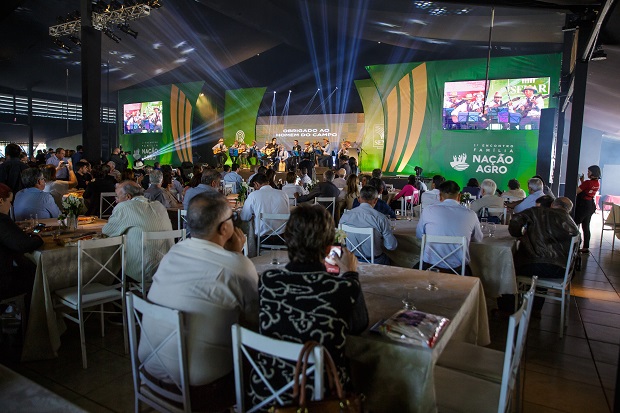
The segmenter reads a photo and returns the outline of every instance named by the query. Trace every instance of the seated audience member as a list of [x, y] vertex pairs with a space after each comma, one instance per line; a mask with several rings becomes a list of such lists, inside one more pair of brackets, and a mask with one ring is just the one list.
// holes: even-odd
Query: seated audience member
[[[569, 199], [562, 197], [554, 200], [551, 208], [529, 208], [517, 214], [513, 215], [508, 228], [511, 235], [519, 238], [520, 242], [514, 259], [516, 274], [520, 276], [531, 276], [535, 275], [545, 278], [563, 278], [568, 257], [571, 238], [579, 233], [579, 229], [568, 213], [572, 208], [572, 203]], [[533, 307], [535, 312], [539, 314], [544, 302], [544, 298], [535, 297]], [[503, 297], [509, 305], [499, 310], [511, 311], [515, 309], [510, 307], [510, 303], [514, 304], [513, 296]]]
[[345, 191], [346, 192], [345, 197], [345, 208], [349, 210], [353, 208], [353, 202], [358, 199], [359, 193], [358, 177], [354, 174], [350, 174], [347, 179], [347, 183]]
[[[126, 275], [135, 281], [141, 281], [142, 257], [142, 232], [167, 231], [173, 229], [166, 208], [159, 202], [150, 201], [143, 196], [143, 190], [140, 185], [132, 181], [123, 181], [117, 185], [115, 191], [117, 204], [102, 231], [106, 236], [111, 237], [122, 235], [127, 235], [125, 254], [126, 262]], [[145, 250], [145, 272], [148, 281], [157, 267], [162, 253], [167, 252], [172, 245], [172, 240], [154, 240], [149, 242]]]
[[555, 199], [555, 195], [554, 194], [548, 185], [546, 185], [544, 180], [540, 175], [536, 175], [532, 177], [540, 179], [543, 185], [543, 190], [544, 194], [550, 196]]
[[22, 171], [27, 170], [29, 166], [20, 161], [21, 148], [16, 143], [9, 143], [5, 148], [6, 160], [0, 164], [0, 183], [4, 183], [10, 187], [11, 191], [14, 195], [23, 188], [21, 177]]
[[173, 189], [173, 185], [172, 183], [174, 180], [169, 172], [164, 172], [161, 187], [163, 194], [164, 201], [163, 205], [167, 208], [183, 209], [183, 203], [179, 202], [173, 191], [176, 193]]
[[[283, 191], [272, 188], [266, 176], [262, 174], [259, 174], [254, 177], [254, 191], [249, 194], [243, 206], [241, 214], [241, 220], [248, 221], [254, 217], [255, 233], [261, 237], [270, 234], [280, 226], [281, 222], [277, 220], [269, 220], [262, 224], [260, 223], [259, 214], [288, 214], [290, 210], [288, 196]], [[272, 244], [282, 244], [282, 240], [277, 235], [271, 235], [263, 243]], [[278, 234], [284, 233], [284, 228], [276, 232]]]
[[73, 167], [76, 171], [77, 186], [75, 187], [78, 189], [85, 189], [89, 183], [92, 179], [92, 175], [90, 173], [90, 164], [85, 160], [81, 160]]
[[544, 195], [536, 199], [536, 207], [550, 208], [551, 207], [554, 200], [555, 199], [550, 196], [546, 195]]
[[221, 173], [220, 171], [220, 175], [222, 179], [229, 173], [231, 169], [230, 165], [223, 165], [222, 169], [223, 169]]
[[445, 178], [440, 175], [434, 175], [431, 185], [431, 190], [426, 191], [422, 193], [420, 201], [423, 209], [431, 205], [437, 204], [441, 202], [440, 199], [440, 195], [439, 186], [445, 182]]
[[247, 181], [250, 187], [253, 187], [253, 178], [258, 174], [262, 174], [266, 175], [267, 171], [267, 168], [261, 165], [257, 165], [255, 166], [254, 167], [254, 173], [251, 175], [249, 177]]
[[148, 189], [144, 191], [144, 197], [151, 201], [156, 201], [161, 202], [165, 207], [165, 201], [162, 186], [163, 174], [160, 170], [154, 169], [149, 175], [149, 185]]
[[523, 199], [527, 196], [524, 190], [520, 188], [520, 184], [518, 180], [513, 178], [509, 180], [508, 184], [509, 190], [502, 193], [502, 198], [509, 198], [509, 201], [513, 201]]
[[[416, 236], [421, 239], [424, 234], [433, 235], [466, 237], [468, 241], [478, 242], [482, 241], [483, 237], [477, 215], [472, 211], [459, 203], [460, 188], [455, 181], [446, 181], [437, 188], [440, 193], [440, 202], [424, 209], [416, 230]], [[432, 247], [438, 254], [444, 257], [457, 249], [459, 245], [453, 244], [436, 244]], [[462, 264], [460, 252], [452, 255], [445, 259], [448, 265], [458, 273]], [[441, 262], [437, 255], [426, 250], [423, 259], [425, 268]], [[465, 253], [466, 275], [472, 275], [468, 265], [470, 260], [468, 248]], [[446, 272], [453, 272], [443, 264], [435, 267]]]
[[[340, 219], [340, 224], [346, 225], [358, 228], [373, 228], [374, 248], [374, 263], [379, 264], [390, 265], [391, 261], [383, 251], [383, 248], [390, 250], [394, 250], [398, 245], [397, 241], [392, 232], [389, 220], [386, 215], [376, 210], [376, 205], [379, 200], [377, 188], [369, 185], [363, 187], [358, 198], [359, 202], [359, 206], [347, 211]], [[370, 242], [365, 242], [360, 248], [361, 252], [355, 251], [359, 258], [365, 257], [369, 262], [371, 257], [370, 250]], [[354, 245], [363, 240], [365, 236], [351, 233], [346, 236]]]
[[341, 188], [345, 188], [346, 186], [346, 178], [347, 174], [345, 169], [343, 168], [342, 168], [337, 171], [337, 177], [333, 180], [334, 185], [340, 189]]
[[[393, 209], [384, 201], [379, 197], [374, 205], [374, 209], [378, 212], [391, 218], [396, 218], [396, 215]], [[383, 186], [382, 181], [377, 178], [373, 178], [368, 181], [368, 186], [373, 186], [377, 191], [380, 195], [380, 191]], [[358, 198], [353, 201], [352, 207], [353, 209], [357, 208], [361, 204]]]
[[233, 192], [234, 194], [238, 193], [241, 187], [241, 183], [243, 182], [243, 178], [238, 174], [239, 164], [233, 163], [231, 167], [231, 171], [223, 179], [224, 183], [229, 184], [233, 183]]
[[43, 240], [37, 235], [22, 231], [9, 216], [13, 194], [7, 185], [0, 183], [0, 300], [10, 298], [22, 294], [28, 294], [25, 304], [29, 305], [36, 270], [36, 266], [33, 261], [25, 257], [24, 253], [32, 252], [43, 245]]
[[[344, 247], [341, 258], [334, 258], [340, 269], [340, 276], [326, 272], [324, 259], [334, 241], [335, 231], [332, 217], [321, 206], [304, 204], [294, 209], [286, 226], [285, 237], [287, 241], [289, 262], [284, 268], [267, 270], [260, 276], [259, 291], [260, 310], [259, 317], [260, 333], [278, 339], [302, 343], [312, 340], [318, 341], [330, 352], [336, 364], [341, 383], [347, 385], [350, 380], [344, 353], [347, 335], [363, 333], [368, 324], [368, 315], [357, 272], [357, 258]], [[268, 356], [260, 355], [260, 364], [275, 375], [270, 381], [277, 389], [292, 380], [295, 363]], [[271, 393], [257, 380], [250, 380], [252, 401], [256, 404]], [[290, 392], [286, 392], [283, 397], [290, 399]]]
[[387, 195], [388, 193], [387, 187], [385, 183], [382, 179], [382, 173], [381, 169], [377, 168], [372, 170], [371, 177], [373, 179], [379, 179], [381, 182], [380, 186], [376, 188], [379, 192], [379, 197], [382, 197], [383, 195]]
[[[237, 323], [256, 329], [258, 312], [258, 274], [252, 262], [241, 253], [245, 240], [241, 230], [233, 226], [233, 212], [224, 196], [216, 192], [203, 192], [193, 197], [189, 205], [187, 219], [192, 231], [192, 237], [174, 245], [163, 258], [155, 275], [147, 298], [153, 303], [182, 311], [184, 315], [190, 395], [193, 411], [221, 411], [234, 404], [235, 399], [231, 331], [232, 324]], [[154, 357], [148, 360], [151, 350], [144, 340], [147, 335], [153, 347], [159, 346], [171, 331], [170, 327], [154, 320], [145, 315], [143, 319], [143, 331], [138, 353], [146, 374], [162, 381], [175, 391], [180, 379], [179, 363], [175, 342], [167, 343], [160, 353], [160, 358]]]
[[333, 183], [335, 176], [334, 172], [330, 170], [323, 172], [323, 177], [324, 181], [319, 183], [311, 190], [309, 194], [301, 196], [297, 199], [298, 203], [312, 201], [317, 197], [333, 197], [337, 199], [340, 194], [340, 191]]
[[183, 206], [187, 211], [189, 203], [193, 197], [200, 193], [205, 192], [218, 192], [220, 187], [220, 183], [221, 177], [219, 172], [215, 170], [204, 170], [201, 175], [200, 184], [193, 188], [188, 189], [185, 194], [183, 201]]
[[308, 184], [312, 182], [312, 178], [308, 175], [308, 169], [304, 168], [299, 170], [301, 171], [301, 174], [300, 181], [301, 185], [305, 188]]
[[296, 184], [297, 177], [294, 172], [288, 172], [286, 176], [286, 184], [282, 187], [282, 191], [286, 194], [289, 200], [296, 198], [304, 194], [304, 190], [302, 186]]
[[87, 187], [83, 195], [83, 197], [87, 204], [88, 209], [87, 210], [86, 215], [100, 216], [100, 201], [101, 193], [108, 192], [114, 192], [117, 183], [114, 177], [109, 175], [109, 165], [95, 165], [92, 170], [93, 178]]
[[544, 195], [543, 188], [544, 186], [542, 181], [538, 178], [531, 178], [528, 182], [528, 188], [529, 194], [526, 198], [521, 201], [514, 202], [508, 204], [508, 206], [514, 208], [514, 212], [517, 213], [523, 212], [523, 211], [536, 205], [536, 200], [540, 197]]
[[407, 184], [399, 192], [394, 198], [391, 207], [394, 209], [400, 209], [400, 202], [396, 202], [402, 197], [409, 196], [415, 196], [411, 202], [412, 206], [416, 198], [416, 194], [419, 194], [419, 190], [415, 188], [415, 186], [417, 179], [415, 175], [409, 175]]
[[152, 166], [145, 166], [143, 169], [144, 173], [144, 177], [140, 183], [144, 190], [148, 189], [148, 188], [150, 184], [150, 173], [154, 170]]
[[45, 187], [45, 181], [42, 171], [37, 168], [30, 168], [23, 171], [21, 177], [24, 189], [20, 190], [15, 196], [13, 205], [14, 209], [15, 220], [20, 221], [37, 217], [38, 219], [53, 218], [57, 218], [60, 214], [60, 210], [56, 204], [51, 194], [43, 191]]
[[348, 163], [349, 163], [350, 170], [350, 174], [352, 174], [359, 175], [361, 171], [360, 170], [358, 166], [357, 159], [353, 157], [349, 157]]
[[[481, 197], [473, 201], [470, 205], [470, 209], [479, 216], [481, 216], [485, 208], [504, 208], [504, 199], [496, 195], [497, 185], [492, 179], [484, 179], [480, 187], [480, 191]], [[489, 216], [497, 218], [497, 223], [499, 223], [499, 215], [496, 213], [490, 213]]]
[[481, 190], [480, 185], [477, 179], [475, 178], [470, 178], [468, 181], [467, 185], [463, 188], [462, 192], [464, 193], [466, 192], [470, 194], [472, 199], [476, 199], [480, 197], [481, 196], [480, 194]]
[[110, 170], [109, 175], [113, 177], [117, 182], [121, 182], [122, 174], [120, 170], [116, 169], [116, 164], [114, 161], [110, 161], [106, 164], [110, 167]]
[[271, 168], [268, 168], [266, 172], [266, 175], [270, 186], [275, 189], [280, 189], [279, 185], [275, 182], [276, 173], [275, 169]]
[[59, 209], [59, 210], [63, 210], [62, 202], [63, 196], [68, 194], [70, 189], [77, 186], [78, 181], [69, 159], [68, 170], [69, 180], [65, 181], [57, 180], [56, 177], [57, 168], [50, 164], [48, 164], [41, 168], [45, 182], [44, 192], [50, 193]]

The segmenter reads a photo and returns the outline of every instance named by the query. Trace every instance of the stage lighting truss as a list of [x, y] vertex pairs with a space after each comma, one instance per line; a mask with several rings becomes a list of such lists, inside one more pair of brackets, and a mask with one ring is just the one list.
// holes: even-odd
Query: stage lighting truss
[[[161, 1], [150, 1], [144, 2], [148, 4], [140, 4], [129, 6], [124, 6], [121, 8], [113, 10], [111, 6], [104, 9], [96, 9], [101, 12], [92, 12], [92, 27], [98, 30], [103, 31], [107, 28], [149, 16], [152, 8], [157, 8], [161, 7]], [[69, 21], [49, 27], [49, 35], [53, 37], [58, 37], [72, 35], [81, 30], [81, 19], [79, 19]]]

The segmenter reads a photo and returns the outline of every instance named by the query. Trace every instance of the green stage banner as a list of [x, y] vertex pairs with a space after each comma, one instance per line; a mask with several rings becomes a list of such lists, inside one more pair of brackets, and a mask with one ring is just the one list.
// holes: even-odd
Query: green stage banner
[[363, 102], [366, 114], [372, 113], [380, 103], [384, 114], [385, 149], [381, 167], [386, 174], [412, 174], [416, 165], [422, 167], [426, 176], [439, 173], [463, 186], [469, 178], [494, 179], [500, 189], [505, 189], [510, 178], [517, 178], [523, 185], [536, 171], [540, 109], [557, 106], [552, 94], [558, 90], [561, 61], [561, 54], [492, 58], [489, 67], [489, 83], [485, 82], [486, 59], [473, 59], [371, 66], [367, 67], [381, 100], [370, 104]]
[[130, 153], [130, 160], [132, 164], [137, 159], [144, 159], [149, 165], [157, 161], [163, 164], [173, 164], [177, 165], [185, 161], [192, 162], [192, 124], [195, 106], [204, 82], [195, 82], [191, 83], [167, 85], [148, 88], [123, 90], [119, 92], [119, 107], [118, 112], [123, 114], [123, 123], [120, 127], [119, 136], [119, 141], [124, 150]]
[[361, 146], [361, 150], [359, 156], [359, 165], [361, 170], [368, 171], [377, 168], [381, 168], [382, 164], [384, 148], [384, 114], [380, 96], [375, 85], [372, 80], [368, 79], [354, 81], [360, 96], [364, 110], [364, 133]]
[[260, 87], [258, 88], [252, 88], [232, 90], [227, 90], [225, 97], [224, 132], [224, 140], [226, 145], [230, 147], [235, 141], [240, 142], [244, 142], [249, 145], [256, 139], [255, 133], [258, 110], [267, 87]]

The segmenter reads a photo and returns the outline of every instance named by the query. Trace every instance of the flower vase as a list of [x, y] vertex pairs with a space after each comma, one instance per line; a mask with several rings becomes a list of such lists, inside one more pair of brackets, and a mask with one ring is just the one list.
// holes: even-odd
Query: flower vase
[[74, 231], [78, 229], [78, 219], [76, 215], [70, 214], [69, 214], [66, 219], [67, 223], [67, 229], [70, 231]]

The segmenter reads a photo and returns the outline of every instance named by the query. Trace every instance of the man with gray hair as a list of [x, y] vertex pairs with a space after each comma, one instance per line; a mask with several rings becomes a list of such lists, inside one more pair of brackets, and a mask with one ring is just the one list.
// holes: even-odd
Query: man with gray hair
[[[392, 232], [388, 218], [383, 214], [374, 209], [378, 199], [378, 192], [375, 187], [369, 185], [362, 187], [358, 199], [360, 203], [358, 207], [346, 212], [340, 219], [340, 224], [346, 225], [358, 228], [373, 228], [374, 250], [374, 264], [390, 265], [391, 262], [388, 256], [383, 252], [383, 248], [390, 250], [396, 249], [398, 243]], [[358, 251], [354, 251], [355, 255], [359, 258], [370, 261], [371, 257], [370, 242], [365, 242]], [[347, 239], [355, 245], [364, 239], [365, 235], [352, 234], [347, 234]]]
[[572, 202], [569, 198], [565, 197], [559, 197], [554, 199], [551, 205], [551, 208], [564, 209], [562, 210], [566, 211], [569, 215], [573, 207], [573, 203]]
[[153, 201], [158, 201], [162, 203], [163, 206], [166, 203], [161, 185], [163, 178], [163, 173], [159, 170], [153, 170], [149, 175], [149, 185], [148, 189], [144, 191], [144, 195], [148, 200]]
[[[484, 179], [481, 184], [481, 198], [477, 199], [470, 204], [470, 209], [480, 216], [482, 212], [486, 208], [498, 208], [503, 209], [504, 205], [504, 199], [496, 195], [497, 185], [492, 179]], [[498, 218], [495, 220], [499, 223], [498, 215], [497, 213], [491, 213], [490, 216]]]
[[517, 213], [523, 212], [525, 210], [536, 206], [536, 200], [540, 197], [544, 195], [544, 186], [542, 181], [538, 178], [532, 178], [528, 180], [528, 187], [529, 195], [525, 199], [509, 204], [509, 206], [514, 208], [514, 212]]
[[[246, 237], [233, 223], [236, 215], [223, 195], [216, 192], [207, 191], [196, 195], [190, 202], [187, 217], [192, 233], [192, 237], [174, 245], [165, 256], [153, 278], [153, 284], [148, 294], [148, 299], [156, 304], [182, 311], [185, 315], [185, 333], [187, 346], [188, 370], [192, 408], [197, 411], [221, 411], [233, 405], [235, 400], [232, 348], [230, 329], [235, 322], [255, 329], [258, 324], [258, 273], [252, 262], [241, 253]], [[138, 353], [147, 373], [174, 388], [181, 378], [176, 346], [166, 344], [158, 354], [170, 368], [165, 369], [158, 358], [150, 357], [152, 348], [141, 339]], [[151, 344], [155, 349], [166, 340], [173, 328], [145, 315], [143, 319], [143, 334], [148, 335]]]
[[21, 180], [24, 188], [15, 194], [13, 203], [15, 218], [16, 222], [36, 217], [40, 219], [47, 218], [55, 218], [59, 216], [60, 211], [51, 194], [43, 191], [45, 187], [45, 182], [42, 171], [37, 168], [29, 168], [21, 172]]
[[[144, 197], [142, 187], [136, 182], [127, 180], [117, 184], [115, 191], [116, 195], [116, 205], [107, 223], [102, 229], [102, 233], [110, 237], [122, 235], [127, 235], [126, 252], [126, 274], [135, 281], [141, 281], [142, 261], [142, 235], [144, 231], [151, 232], [172, 230], [172, 225], [165, 207], [159, 202], [153, 202]], [[161, 253], [166, 253], [173, 243], [169, 240], [160, 240], [158, 241], [150, 241], [145, 250], [145, 269], [148, 280], [159, 264]]]
[[297, 202], [305, 202], [314, 200], [314, 198], [319, 197], [332, 197], [337, 198], [340, 194], [340, 190], [333, 183], [335, 176], [334, 172], [332, 170], [324, 171], [323, 177], [324, 181], [317, 184], [309, 194], [302, 196], [298, 197]]
[[192, 198], [200, 193], [207, 192], [218, 192], [220, 185], [221, 178], [220, 174], [217, 170], [209, 169], [210, 170], [205, 169], [202, 173], [201, 179], [201, 183], [196, 186], [195, 188], [191, 188], [186, 191], [183, 201], [183, 206], [186, 211]]

